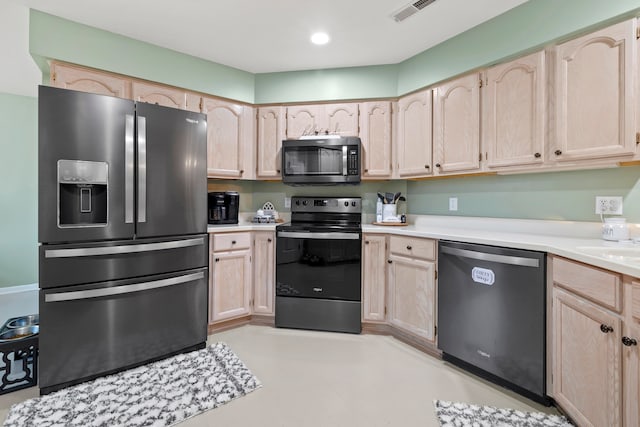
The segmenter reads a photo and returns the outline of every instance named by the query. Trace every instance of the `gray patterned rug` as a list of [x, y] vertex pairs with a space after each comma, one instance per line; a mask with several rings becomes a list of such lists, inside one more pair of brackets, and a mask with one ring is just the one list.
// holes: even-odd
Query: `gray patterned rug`
[[536, 412], [526, 412], [510, 409], [504, 409], [488, 406], [474, 405], [463, 403], [434, 400], [435, 410], [442, 427], [570, 427], [574, 426], [565, 417]]
[[79, 426], [83, 427], [120, 426], [170, 426], [235, 399], [261, 387], [260, 382], [226, 344], [218, 343], [204, 349], [180, 355], [71, 387], [17, 404], [12, 406], [5, 422], [4, 427], [30, 427]]

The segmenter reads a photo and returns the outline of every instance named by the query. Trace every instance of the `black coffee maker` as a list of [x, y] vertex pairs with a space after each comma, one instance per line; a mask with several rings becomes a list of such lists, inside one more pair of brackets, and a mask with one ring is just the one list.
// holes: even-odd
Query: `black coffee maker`
[[225, 192], [208, 192], [208, 224], [238, 224], [239, 202], [239, 192], [227, 191]]

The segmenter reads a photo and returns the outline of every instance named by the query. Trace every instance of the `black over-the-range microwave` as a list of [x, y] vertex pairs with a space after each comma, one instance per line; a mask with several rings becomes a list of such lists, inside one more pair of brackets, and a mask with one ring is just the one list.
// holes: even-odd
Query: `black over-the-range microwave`
[[283, 140], [281, 153], [282, 163], [282, 181], [286, 184], [299, 185], [318, 184], [322, 185], [341, 184], [356, 184], [360, 182], [361, 140], [357, 137], [341, 137], [332, 135], [324, 136], [315, 135], [293, 140]]

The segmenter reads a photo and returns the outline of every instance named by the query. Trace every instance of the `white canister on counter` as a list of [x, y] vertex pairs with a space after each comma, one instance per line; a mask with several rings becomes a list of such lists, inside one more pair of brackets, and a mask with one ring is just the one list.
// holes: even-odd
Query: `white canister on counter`
[[380, 223], [381, 221], [382, 223], [382, 217], [383, 205], [382, 201], [378, 196], [376, 206], [376, 222]]
[[602, 238], [605, 240], [611, 240], [616, 241], [621, 240], [625, 240], [629, 239], [629, 229], [625, 218], [605, 218], [602, 230]]

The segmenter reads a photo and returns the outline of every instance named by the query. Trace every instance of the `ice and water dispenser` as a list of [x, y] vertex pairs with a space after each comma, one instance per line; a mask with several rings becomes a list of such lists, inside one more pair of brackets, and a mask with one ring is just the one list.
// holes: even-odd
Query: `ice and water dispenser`
[[108, 212], [108, 163], [100, 162], [73, 160], [58, 160], [58, 226], [63, 227], [96, 226], [102, 226], [107, 224]]

